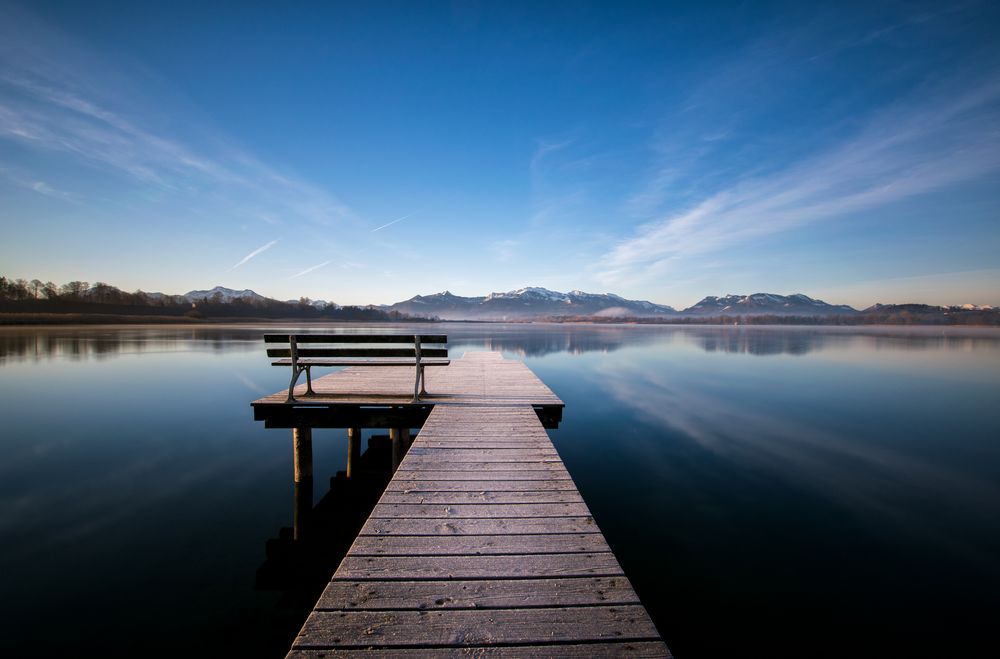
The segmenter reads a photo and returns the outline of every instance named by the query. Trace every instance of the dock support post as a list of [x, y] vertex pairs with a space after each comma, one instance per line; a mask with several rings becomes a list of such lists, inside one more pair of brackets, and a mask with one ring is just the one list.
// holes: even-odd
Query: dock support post
[[305, 481], [294, 483], [293, 522], [293, 540], [298, 541], [303, 540], [307, 533], [312, 510], [313, 490], [313, 483], [311, 478]]
[[313, 461], [311, 428], [307, 427], [293, 428], [294, 499], [293, 516], [293, 540], [300, 540], [304, 537], [312, 508], [313, 490]]
[[353, 477], [356, 472], [361, 453], [361, 428], [347, 428], [348, 438], [348, 448], [347, 469], [346, 473], [348, 478]]
[[[405, 453], [403, 430], [399, 428], [390, 428], [389, 431], [391, 443], [392, 459], [392, 472], [395, 473]], [[408, 433], [408, 428], [406, 432]]]
[[293, 428], [293, 446], [294, 480], [297, 483], [301, 483], [307, 480], [311, 481], [313, 476], [313, 463], [312, 440], [311, 428], [305, 427]]

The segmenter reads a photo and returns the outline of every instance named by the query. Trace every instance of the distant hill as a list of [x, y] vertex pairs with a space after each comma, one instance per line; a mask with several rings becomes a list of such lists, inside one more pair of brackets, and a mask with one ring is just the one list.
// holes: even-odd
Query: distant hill
[[528, 287], [508, 292], [496, 292], [480, 297], [467, 297], [457, 296], [447, 291], [430, 295], [419, 295], [404, 301], [379, 308], [413, 315], [430, 316], [448, 320], [521, 320], [559, 316], [629, 317], [642, 318], [671, 316], [678, 312], [671, 307], [645, 301], [629, 300], [610, 293], [598, 294], [576, 290], [564, 293], [537, 287]]
[[856, 314], [858, 310], [846, 305], [832, 305], [804, 294], [782, 295], [767, 293], [757, 293], [749, 295], [728, 295], [724, 297], [709, 296], [681, 312], [686, 315], [704, 316], [765, 315], [810, 316], [823, 316], [839, 314]]
[[948, 306], [940, 306], [914, 303], [898, 304], [885, 304], [877, 303], [860, 312], [859, 316], [867, 322], [875, 324], [903, 324], [926, 325], [952, 324], [993, 325], [1000, 324], [1000, 309], [986, 305], [967, 304]]

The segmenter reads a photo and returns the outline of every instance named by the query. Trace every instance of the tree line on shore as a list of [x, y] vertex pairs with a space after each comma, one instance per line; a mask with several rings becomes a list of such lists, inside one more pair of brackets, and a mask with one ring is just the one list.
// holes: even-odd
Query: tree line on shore
[[0, 312], [25, 315], [38, 314], [64, 314], [175, 317], [191, 320], [241, 318], [286, 318], [302, 320], [387, 322], [425, 320], [394, 311], [387, 312], [376, 308], [353, 306], [340, 307], [332, 305], [321, 308], [313, 305], [307, 297], [295, 302], [285, 302], [266, 298], [225, 300], [219, 293], [191, 301], [179, 296], [146, 293], [140, 290], [131, 293], [102, 282], [92, 284], [82, 281], [72, 281], [61, 285], [37, 280], [11, 279], [0, 275]]

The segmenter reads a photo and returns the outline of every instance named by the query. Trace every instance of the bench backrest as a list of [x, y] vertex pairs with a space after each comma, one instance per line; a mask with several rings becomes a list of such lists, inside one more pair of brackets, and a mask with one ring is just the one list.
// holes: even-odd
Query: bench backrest
[[268, 346], [266, 355], [270, 358], [320, 358], [387, 357], [420, 359], [425, 358], [439, 358], [448, 356], [447, 335], [363, 334], [311, 334], [268, 334], [263, 337]]

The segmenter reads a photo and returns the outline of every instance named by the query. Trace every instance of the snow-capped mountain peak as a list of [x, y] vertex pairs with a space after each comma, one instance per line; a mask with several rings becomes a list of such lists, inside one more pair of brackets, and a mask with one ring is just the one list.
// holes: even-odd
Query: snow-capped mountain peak
[[445, 319], [518, 319], [563, 316], [595, 316], [630, 317], [657, 316], [676, 313], [673, 308], [644, 301], [628, 300], [614, 294], [595, 294], [577, 290], [565, 293], [541, 287], [526, 287], [504, 292], [493, 292], [482, 297], [456, 297], [446, 293], [433, 296], [417, 296], [386, 308], [407, 313], [417, 313], [432, 314]]
[[217, 286], [208, 290], [193, 290], [181, 296], [188, 302], [195, 302], [207, 299], [211, 301], [217, 299], [225, 303], [229, 303], [237, 299], [245, 301], [264, 301], [266, 298], [249, 289], [236, 290], [221, 286]]
[[764, 293], [755, 293], [748, 295], [738, 295], [730, 294], [723, 297], [708, 296], [682, 312], [691, 315], [740, 315], [744, 314], [769, 315], [820, 315], [850, 313], [856, 313], [855, 309], [845, 305], [831, 305], [821, 300], [817, 300], [803, 294], [783, 295]]
[[485, 300], [500, 299], [532, 298], [536, 299], [557, 301], [562, 302], [566, 300], [568, 296], [566, 294], [539, 287], [527, 287], [506, 292], [493, 292], [487, 295]]

